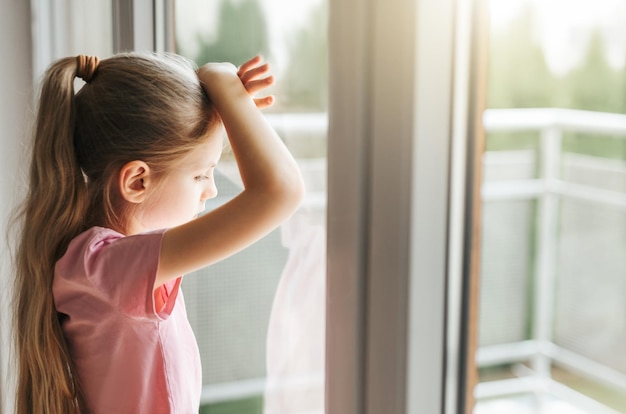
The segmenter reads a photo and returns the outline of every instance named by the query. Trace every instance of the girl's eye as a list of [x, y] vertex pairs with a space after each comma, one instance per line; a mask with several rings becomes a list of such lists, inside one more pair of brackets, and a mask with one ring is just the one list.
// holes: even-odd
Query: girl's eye
[[201, 181], [208, 180], [210, 177], [206, 175], [202, 175], [194, 177], [195, 181]]

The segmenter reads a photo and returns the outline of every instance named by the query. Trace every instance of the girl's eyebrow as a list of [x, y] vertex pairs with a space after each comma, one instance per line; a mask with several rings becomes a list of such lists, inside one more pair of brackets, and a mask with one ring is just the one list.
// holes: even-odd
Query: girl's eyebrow
[[208, 171], [217, 167], [217, 162], [212, 162], [208, 163], [204, 163], [198, 167], [203, 171]]
[[203, 168], [208, 169], [216, 166], [220, 159], [216, 160], [208, 160], [206, 158], [202, 159], [198, 159], [190, 164], [198, 168]]

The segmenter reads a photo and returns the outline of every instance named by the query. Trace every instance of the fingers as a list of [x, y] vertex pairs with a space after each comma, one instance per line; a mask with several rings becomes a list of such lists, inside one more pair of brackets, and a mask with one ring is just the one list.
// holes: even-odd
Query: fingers
[[253, 95], [253, 94], [270, 86], [274, 83], [274, 76], [270, 76], [265, 78], [257, 80], [247, 82], [243, 82], [245, 87], [249, 93]]
[[[238, 69], [237, 74], [245, 88], [252, 97], [258, 92], [274, 84], [275, 79], [272, 75], [266, 76], [270, 69], [270, 65], [267, 63], [262, 63], [262, 57], [258, 55], [243, 63]], [[261, 109], [271, 106], [274, 102], [274, 96], [267, 96], [262, 98], [253, 98], [257, 107]]]
[[259, 64], [263, 58], [259, 55], [257, 55], [245, 62], [240, 66], [238, 71], [237, 74], [240, 78], [248, 71]]
[[250, 81], [258, 79], [264, 75], [269, 71], [270, 67], [268, 63], [266, 63], [256, 67], [251, 68], [239, 76], [243, 84], [245, 84]]
[[266, 108], [271, 106], [274, 102], [274, 97], [270, 95], [262, 98], [254, 98], [254, 101], [257, 107], [260, 109]]

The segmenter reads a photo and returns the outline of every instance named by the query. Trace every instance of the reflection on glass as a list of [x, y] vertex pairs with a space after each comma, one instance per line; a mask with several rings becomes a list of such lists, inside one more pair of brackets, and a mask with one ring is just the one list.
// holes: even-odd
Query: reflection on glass
[[494, 0], [490, 2], [491, 23], [488, 106], [484, 119], [488, 139], [484, 156], [482, 256], [478, 362], [481, 382], [475, 390], [478, 400], [476, 414], [509, 413], [605, 413], [626, 412], [626, 365], [620, 351], [626, 337], [626, 309], [623, 305], [626, 292], [626, 202], [626, 55], [626, 3], [620, 1]]
[[[197, 274], [186, 278], [183, 285], [189, 317], [196, 334], [202, 358], [204, 383], [202, 413], [322, 413], [324, 404], [325, 260], [325, 242], [327, 86], [327, 42], [326, 33], [327, 3], [322, 0], [293, 1], [281, 0], [196, 0], [176, 2], [176, 50], [201, 65], [208, 61], [228, 61], [238, 65], [259, 52], [271, 63], [277, 82], [270, 92], [276, 97], [276, 104], [266, 112], [267, 117], [296, 157], [302, 169], [307, 190], [304, 204], [294, 216], [279, 229], [246, 250]], [[241, 190], [242, 184], [232, 156], [226, 149], [216, 176], [219, 195], [206, 209], [213, 208], [227, 201]]]

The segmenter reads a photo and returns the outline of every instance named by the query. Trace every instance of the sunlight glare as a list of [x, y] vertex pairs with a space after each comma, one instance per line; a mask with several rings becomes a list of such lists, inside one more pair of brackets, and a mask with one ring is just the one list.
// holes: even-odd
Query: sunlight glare
[[563, 75], [583, 62], [586, 56], [590, 39], [594, 33], [599, 33], [604, 43], [607, 62], [616, 69], [622, 69], [626, 62], [626, 27], [623, 23], [626, 19], [626, 3], [622, 0], [489, 0], [489, 11], [492, 29], [496, 30], [506, 25], [516, 18], [526, 5], [531, 5], [536, 27], [531, 28], [536, 35], [546, 57], [546, 61], [553, 74]]

